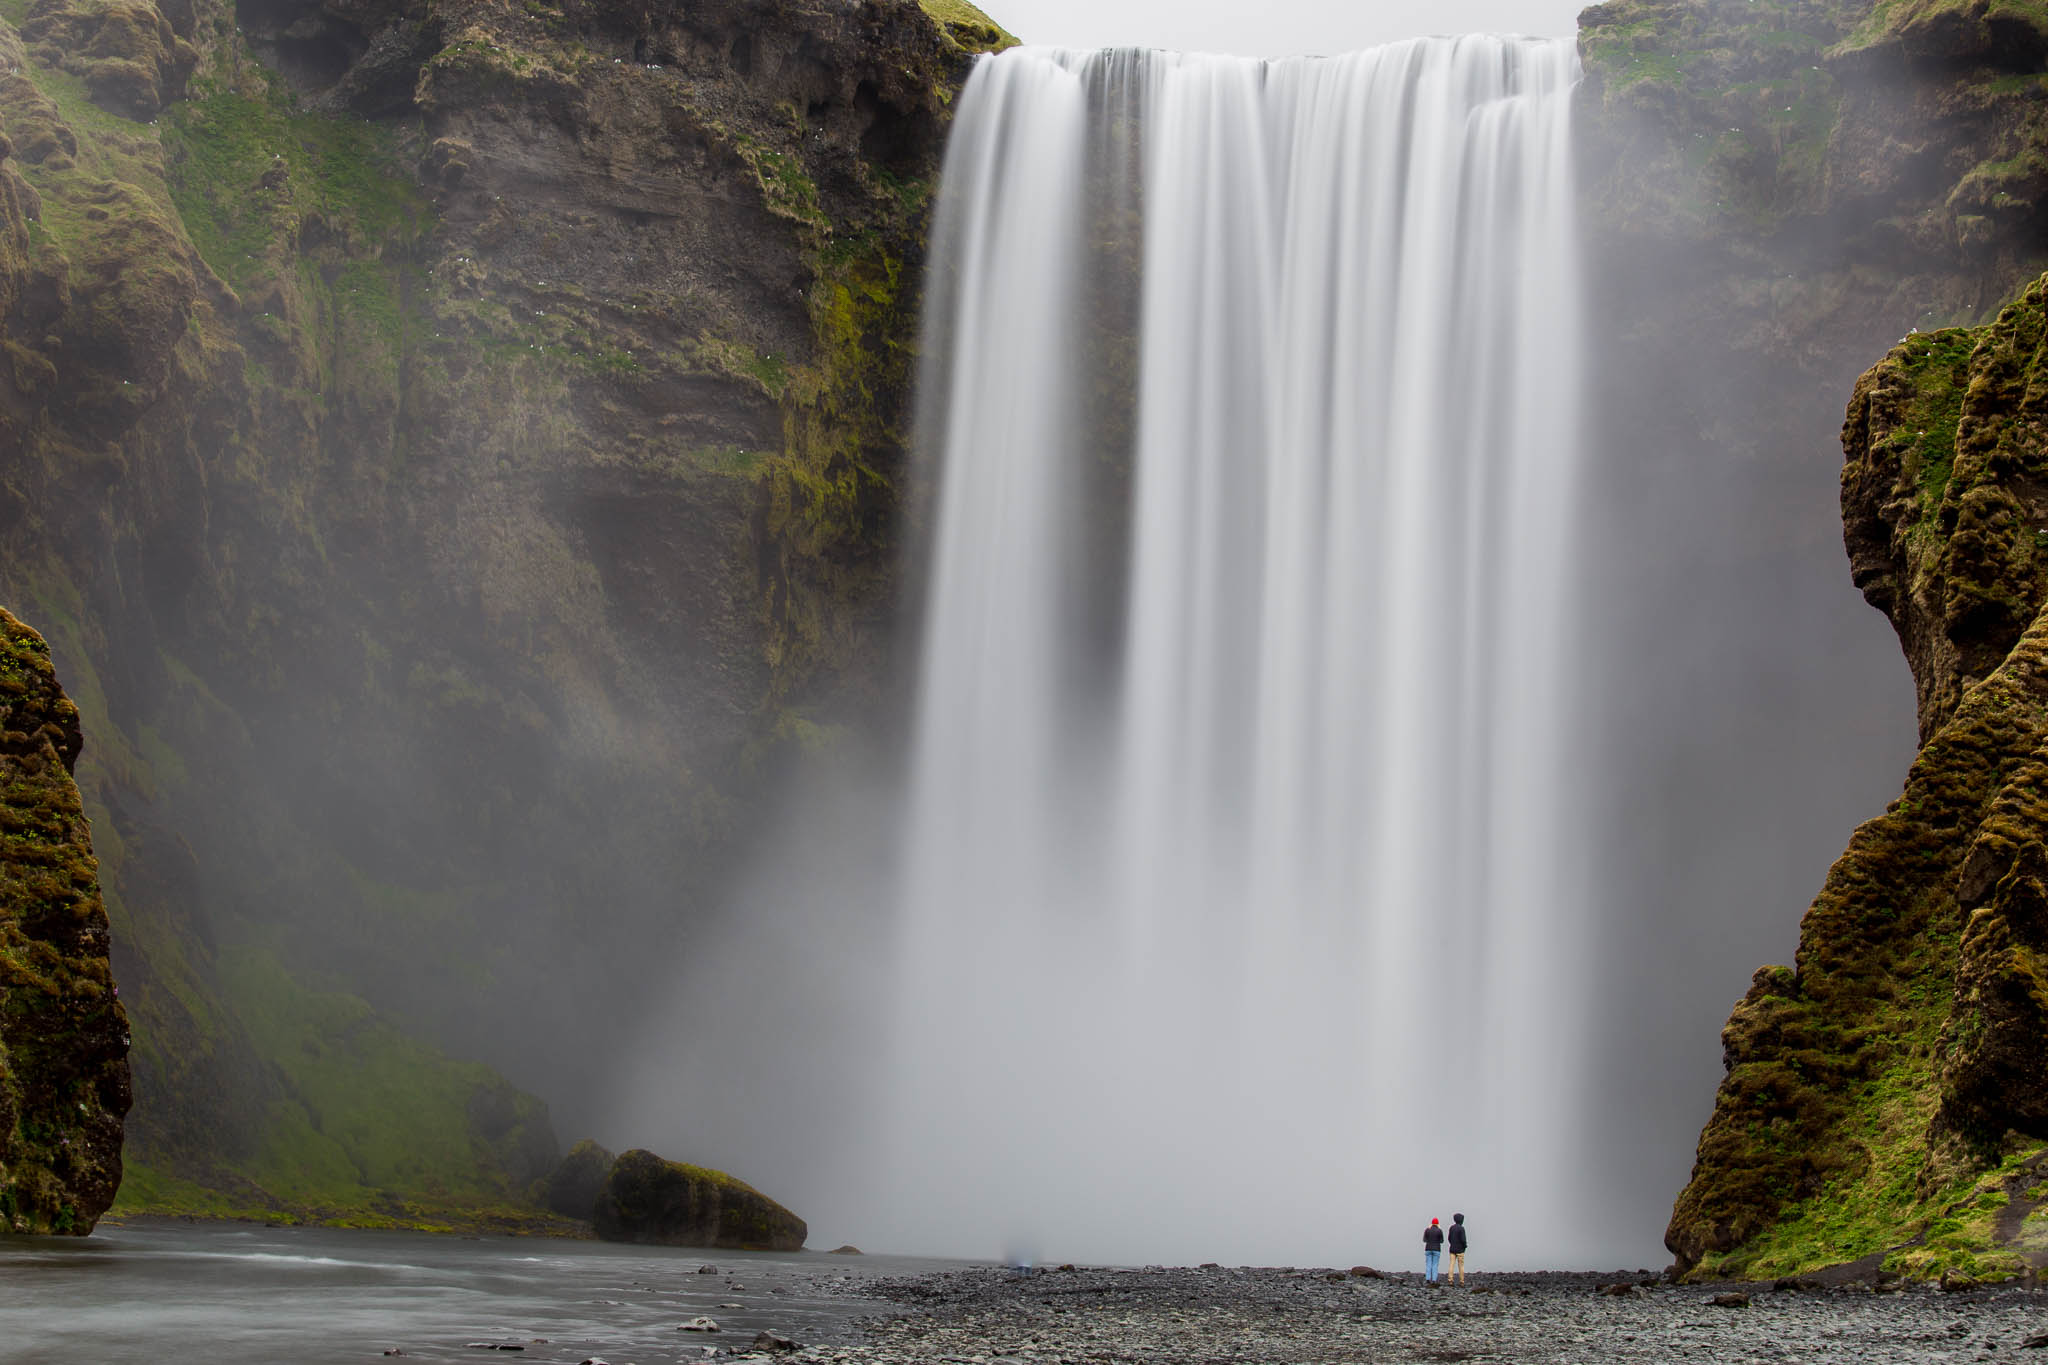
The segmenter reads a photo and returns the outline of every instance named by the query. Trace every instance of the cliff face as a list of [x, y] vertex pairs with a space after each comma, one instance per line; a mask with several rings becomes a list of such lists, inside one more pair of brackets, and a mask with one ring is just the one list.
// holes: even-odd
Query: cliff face
[[[1618, 0], [1584, 12], [1579, 43], [1587, 72], [1577, 110], [1591, 359], [1588, 377], [1587, 655], [1611, 667], [1612, 686], [1591, 698], [1588, 777], [1613, 783], [1602, 817], [1604, 1013], [1594, 1034], [1605, 1084], [1656, 1092], [1682, 1073], [1705, 1099], [1717, 1075], [1712, 1049], [1670, 1042], [1681, 1032], [1703, 1043], [1756, 963], [1791, 952], [1791, 929], [1850, 828], [1884, 805], [1917, 745], [1896, 641], [1842, 574], [1837, 482], [1842, 401], [1864, 368], [1912, 330], [1985, 322], [2048, 267], [2042, 152], [2048, 137], [2048, 96], [2038, 7], [1958, 0]], [[1627, 1139], [1590, 1124], [1599, 1205], [1666, 1202], [1704, 1115], [1672, 1109]]]
[[1898, 1270], [2005, 1273], [2048, 1258], [2048, 1234], [2030, 1214], [2042, 1199], [2048, 1103], [2048, 625], [2048, 276], [1986, 326], [1912, 335], [1858, 381], [1843, 432], [1842, 508], [1857, 585], [1892, 622], [1914, 668], [1924, 744], [1898, 801], [1859, 830], [1804, 918], [1795, 966], [1762, 968], [1722, 1034], [1727, 1075], [1666, 1240], [1684, 1268], [1763, 1276], [1874, 1255]]
[[[888, 596], [922, 225], [948, 105], [975, 49], [1008, 41], [968, 6], [873, 3], [259, 4], [0, 3], [0, 482], [0, 596], [45, 624], [96, 742], [82, 767], [137, 1030], [136, 1195], [167, 1208], [202, 1198], [320, 1213], [370, 1207], [396, 1218], [420, 1190], [485, 1201], [524, 1189], [555, 1155], [535, 1102], [410, 1040], [485, 1061], [581, 1111], [605, 1094], [590, 998], [615, 1025], [664, 984], [775, 774], [888, 708]], [[428, 1128], [409, 1167], [368, 1135]], [[389, 1099], [405, 1085], [434, 1095], [429, 1119]], [[345, 1050], [394, 1085], [351, 1084]]]
[[122, 1177], [123, 1117], [130, 1107], [129, 1026], [109, 969], [107, 916], [99, 892], [91, 836], [72, 773], [82, 747], [78, 712], [59, 687], [42, 637], [0, 609], [0, 1232], [87, 1234], [113, 1199]]

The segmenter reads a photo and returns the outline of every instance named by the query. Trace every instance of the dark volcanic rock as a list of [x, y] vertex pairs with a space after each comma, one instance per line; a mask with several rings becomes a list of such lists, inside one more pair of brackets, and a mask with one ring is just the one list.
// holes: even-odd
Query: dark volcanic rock
[[563, 1157], [555, 1169], [538, 1182], [534, 1192], [535, 1202], [565, 1217], [580, 1219], [592, 1219], [597, 1200], [616, 1161], [615, 1155], [591, 1140], [586, 1139], [575, 1144]]
[[110, 973], [108, 921], [98, 884], [88, 822], [72, 775], [82, 744], [78, 710], [59, 688], [43, 637], [0, 608], [0, 1231], [85, 1235], [110, 1204], [121, 1181], [123, 1119], [130, 1106], [129, 1027]]
[[746, 1184], [722, 1172], [665, 1160], [650, 1152], [636, 1149], [619, 1156], [598, 1198], [593, 1219], [599, 1236], [606, 1240], [684, 1246], [790, 1251], [801, 1250], [808, 1230], [803, 1220]]

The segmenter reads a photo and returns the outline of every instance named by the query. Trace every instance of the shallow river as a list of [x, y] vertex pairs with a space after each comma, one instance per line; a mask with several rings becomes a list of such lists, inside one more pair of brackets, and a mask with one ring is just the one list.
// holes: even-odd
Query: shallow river
[[[124, 1363], [243, 1362], [302, 1365], [379, 1360], [393, 1347], [420, 1361], [522, 1360], [573, 1364], [596, 1355], [615, 1365], [663, 1365], [701, 1360], [718, 1346], [747, 1345], [762, 1328], [808, 1343], [851, 1340], [851, 1320], [886, 1307], [861, 1297], [861, 1281], [958, 1265], [907, 1258], [699, 1251], [532, 1238], [465, 1239], [422, 1234], [198, 1224], [103, 1226], [89, 1239], [0, 1238], [0, 1361]], [[715, 1336], [678, 1331], [678, 1325], [703, 1314], [723, 1329]], [[488, 1351], [470, 1343], [521, 1344], [522, 1353]]]

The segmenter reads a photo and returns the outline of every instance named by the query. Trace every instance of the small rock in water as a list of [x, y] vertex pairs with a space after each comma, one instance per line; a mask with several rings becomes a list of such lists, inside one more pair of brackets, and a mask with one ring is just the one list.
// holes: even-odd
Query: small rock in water
[[738, 1310], [745, 1306], [739, 1302], [724, 1302], [716, 1306], [723, 1310]]
[[1745, 1293], [1731, 1292], [1717, 1295], [1708, 1300], [1710, 1306], [1729, 1308], [1745, 1308], [1750, 1306], [1750, 1297]]
[[746, 1287], [744, 1284], [737, 1282], [729, 1282], [727, 1287], [732, 1290], [740, 1291], [744, 1291]]
[[706, 1264], [698, 1267], [696, 1273], [700, 1275], [715, 1275], [720, 1273], [718, 1269], [715, 1265]]
[[752, 1349], [774, 1352], [791, 1352], [799, 1349], [799, 1344], [792, 1339], [780, 1336], [770, 1331], [762, 1330], [753, 1340]]
[[863, 1255], [860, 1249], [850, 1244], [846, 1244], [832, 1249], [828, 1254], [839, 1255]]
[[384, 1350], [382, 1354], [388, 1357], [400, 1357], [408, 1355], [404, 1349], [399, 1347], [395, 1347]]
[[698, 1316], [680, 1325], [676, 1330], [691, 1332], [715, 1333], [722, 1330], [715, 1320], [707, 1316]]

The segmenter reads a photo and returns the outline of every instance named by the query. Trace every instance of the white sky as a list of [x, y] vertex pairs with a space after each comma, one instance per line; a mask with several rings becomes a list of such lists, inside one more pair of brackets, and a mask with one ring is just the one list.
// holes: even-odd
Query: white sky
[[1565, 37], [1576, 32], [1576, 14], [1589, 0], [1264, 0], [1010, 0], [976, 0], [984, 11], [1027, 43], [1082, 48], [1137, 46], [1269, 56], [1340, 52], [1407, 37], [1476, 31]]

